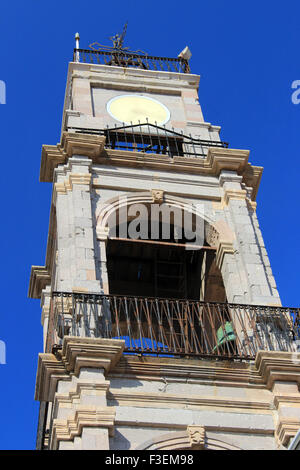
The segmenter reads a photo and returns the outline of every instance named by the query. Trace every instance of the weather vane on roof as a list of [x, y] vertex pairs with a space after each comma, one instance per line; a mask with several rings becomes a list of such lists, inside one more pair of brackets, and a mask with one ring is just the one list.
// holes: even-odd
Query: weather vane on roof
[[123, 44], [127, 29], [128, 21], [127, 21], [123, 29], [123, 31], [121, 35], [117, 34], [109, 38], [110, 39], [112, 40], [113, 44], [113, 49], [120, 50], [126, 50], [130, 49], [128, 47], [124, 48], [123, 49]]
[[145, 52], [140, 50], [135, 51], [131, 51], [130, 52], [129, 47], [124, 47], [123, 44], [127, 29], [128, 22], [128, 20], [124, 26], [122, 34], [116, 34], [113, 36], [109, 38], [113, 43], [113, 47], [103, 45], [97, 42], [95, 42], [89, 45], [89, 49], [90, 48], [97, 51], [103, 50], [102, 51], [125, 53], [125, 52], [146, 54]]

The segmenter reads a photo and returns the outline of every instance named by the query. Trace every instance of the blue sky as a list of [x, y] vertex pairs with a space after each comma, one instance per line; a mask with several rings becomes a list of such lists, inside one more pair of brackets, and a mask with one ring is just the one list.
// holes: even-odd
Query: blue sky
[[299, 24], [300, 4], [295, 1], [277, 2], [253, 0], [249, 2], [217, 0], [213, 2], [197, 0], [183, 2], [156, 0], [146, 3], [134, 0], [105, 2], [91, 0], [87, 3], [65, 0], [46, 2], [39, 0], [2, 2], [0, 20], [1, 47], [0, 52], [0, 79], [6, 82], [7, 103], [0, 106], [1, 136], [1, 166], [0, 179], [2, 228], [0, 235], [2, 251], [0, 327], [0, 339], [5, 341], [7, 349], [7, 365], [0, 365], [0, 449], [33, 449], [35, 445], [38, 405], [33, 399], [38, 352], [42, 351], [42, 336], [39, 301], [27, 299], [30, 265], [44, 265], [50, 206], [51, 184], [38, 182], [42, 144], [56, 144], [59, 140], [67, 66], [72, 57], [75, 33], [79, 30], [82, 48], [95, 41], [108, 44], [110, 35], [122, 31], [124, 23], [128, 20], [126, 44], [132, 48], [144, 50], [153, 55], [175, 57], [188, 44], [192, 52], [191, 66], [193, 72], [201, 75], [199, 96], [205, 120], [222, 127], [221, 136], [233, 148], [250, 149], [250, 162], [265, 168], [257, 200], [259, 220], [283, 304], [289, 306], [299, 306], [298, 273], [300, 258], [298, 245], [299, 211], [300, 105], [291, 103], [292, 81], [300, 79], [299, 56]]

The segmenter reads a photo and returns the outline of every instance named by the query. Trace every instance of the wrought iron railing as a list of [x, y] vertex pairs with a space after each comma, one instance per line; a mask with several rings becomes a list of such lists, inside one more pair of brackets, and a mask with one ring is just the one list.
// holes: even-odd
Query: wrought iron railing
[[104, 129], [87, 129], [76, 127], [68, 127], [68, 131], [79, 133], [89, 134], [104, 135], [106, 138], [105, 148], [148, 153], [166, 155], [172, 157], [176, 156], [197, 157], [203, 157], [207, 155], [208, 149], [210, 147], [228, 148], [228, 142], [198, 139], [194, 138], [190, 135], [188, 136], [163, 127], [146, 122], [137, 124], [127, 125], [120, 127], [109, 128], [108, 126]]
[[180, 73], [190, 73], [189, 63], [186, 59], [178, 57], [176, 58], [169, 58], [152, 56], [121, 51], [108, 51], [98, 50], [100, 51], [85, 49], [74, 49], [73, 58], [74, 62], [79, 62], [103, 65], [116, 66], [128, 68], [130, 67], [134, 68], [138, 68], [146, 70], [153, 70]]
[[171, 357], [186, 356], [225, 358], [253, 359], [259, 350], [297, 351], [300, 326], [300, 309], [276, 307], [213, 303], [205, 303], [200, 301], [138, 297], [128, 296], [55, 292], [52, 297], [47, 346], [47, 351], [51, 351], [54, 345], [59, 348], [65, 335], [84, 337], [120, 338], [125, 340], [125, 352], [133, 354], [146, 354]]

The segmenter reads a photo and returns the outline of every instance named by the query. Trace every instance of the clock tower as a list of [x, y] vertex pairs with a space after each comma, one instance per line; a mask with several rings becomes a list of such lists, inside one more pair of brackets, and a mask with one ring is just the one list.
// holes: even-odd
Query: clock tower
[[40, 403], [37, 449], [200, 450], [213, 449], [274, 449], [287, 447], [300, 426], [298, 333], [299, 309], [282, 307], [256, 214], [256, 197], [263, 169], [250, 163], [248, 150], [233, 149], [220, 138], [220, 126], [205, 122], [198, 99], [199, 77], [189, 70], [190, 51], [187, 47], [175, 58], [151, 56], [140, 51], [131, 52], [123, 46], [124, 33], [113, 38], [113, 48], [94, 43], [87, 49], [80, 49], [77, 33], [73, 61], [69, 63], [60, 140], [57, 145], [43, 145], [39, 180], [53, 186], [45, 266], [31, 266], [29, 297], [41, 299], [44, 351], [39, 355], [35, 397]]

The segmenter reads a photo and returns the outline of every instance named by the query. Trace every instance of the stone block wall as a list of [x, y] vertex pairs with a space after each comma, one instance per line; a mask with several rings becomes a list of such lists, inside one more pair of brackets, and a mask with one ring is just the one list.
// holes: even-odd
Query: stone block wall
[[61, 449], [164, 450], [179, 449], [204, 450], [208, 449], [239, 450], [265, 450], [286, 449], [299, 428], [299, 353], [263, 352], [258, 353], [255, 363], [156, 357], [142, 357], [123, 354], [124, 341], [116, 340], [66, 337], [60, 355], [40, 354], [37, 380], [36, 399], [51, 402], [49, 414], [51, 418], [49, 442], [49, 450]]
[[[56, 290], [63, 291], [108, 292], [108, 282], [106, 272], [105, 243], [107, 235], [99, 220], [102, 206], [110, 206], [117, 211], [116, 198], [127, 196], [129, 201], [139, 202], [152, 201], [152, 190], [162, 191], [169, 205], [178, 204], [179, 200], [202, 211], [203, 217], [208, 225], [215, 228], [218, 240], [231, 244], [231, 250], [225, 251], [219, 261], [227, 296], [228, 302], [264, 305], [280, 305], [280, 300], [259, 226], [254, 206], [247, 197], [247, 191], [243, 189], [242, 178], [232, 171], [222, 171], [219, 178], [196, 175], [181, 175], [169, 172], [96, 165], [86, 156], [74, 156], [64, 165], [60, 165], [55, 171], [53, 202], [56, 206], [57, 222], [57, 267], [54, 285]], [[211, 244], [217, 243], [212, 237]]]

